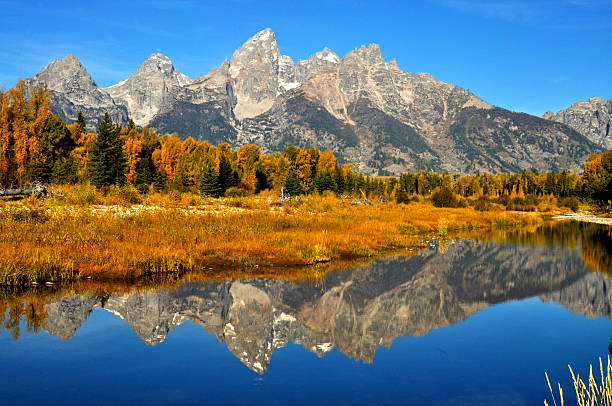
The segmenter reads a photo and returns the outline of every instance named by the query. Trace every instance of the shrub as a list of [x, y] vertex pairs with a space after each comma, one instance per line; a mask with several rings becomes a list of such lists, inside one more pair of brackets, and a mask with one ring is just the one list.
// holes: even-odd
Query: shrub
[[501, 195], [496, 199], [496, 203], [501, 204], [499, 205], [507, 206], [510, 202], [510, 197], [507, 195]]
[[245, 197], [247, 196], [247, 192], [245, 189], [238, 187], [231, 187], [226, 190], [225, 195], [227, 197]]
[[79, 185], [72, 190], [66, 197], [66, 200], [68, 203], [80, 205], [86, 205], [98, 203], [98, 197], [96, 191], [94, 187], [90, 185]]
[[403, 191], [398, 191], [397, 195], [396, 196], [396, 202], [399, 204], [409, 204], [411, 201], [410, 197], [407, 192]]
[[142, 203], [142, 198], [138, 190], [135, 186], [131, 185], [128, 185], [121, 187], [119, 191], [119, 195], [122, 200], [130, 204], [138, 204]]
[[564, 198], [560, 198], [558, 202], [559, 206], [569, 208], [571, 211], [576, 212], [579, 210], [579, 204], [580, 204], [579, 200], [575, 197], [568, 197]]
[[433, 205], [436, 207], [447, 207], [451, 208], [460, 207], [461, 203], [449, 187], [443, 187], [438, 190], [433, 192], [431, 197]]
[[483, 196], [481, 196], [476, 200], [474, 205], [474, 209], [478, 211], [486, 211], [490, 210], [491, 206], [488, 200]]
[[506, 206], [506, 210], [513, 211], [527, 211], [529, 212], [536, 211], [537, 199], [534, 195], [530, 195], [526, 198], [516, 197], [510, 199]]
[[525, 205], [533, 206], [537, 206], [539, 204], [539, 200], [536, 195], [532, 194], [530, 194], [525, 197]]

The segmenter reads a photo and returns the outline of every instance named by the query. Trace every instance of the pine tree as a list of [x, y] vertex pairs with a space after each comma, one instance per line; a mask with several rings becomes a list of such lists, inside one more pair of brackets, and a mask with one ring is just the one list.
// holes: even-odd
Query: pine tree
[[78, 116], [76, 122], [80, 127], [81, 131], [81, 132], [85, 132], [86, 128], [86, 122], [83, 114], [82, 111], [80, 111], [78, 112]]
[[107, 113], [99, 125], [97, 138], [92, 147], [90, 167], [90, 177], [93, 184], [98, 187], [107, 186], [117, 184], [123, 185], [126, 180], [127, 161], [123, 151], [123, 143], [119, 135], [119, 128], [114, 125]]
[[51, 182], [59, 184], [63, 184], [68, 183], [72, 184], [77, 182], [78, 178], [77, 175], [77, 171], [78, 167], [76, 162], [72, 156], [62, 157], [56, 160], [52, 169], [50, 177]]
[[30, 170], [32, 179], [41, 180], [46, 182], [50, 180], [57, 161], [61, 160], [65, 161], [70, 156], [70, 152], [77, 146], [70, 132], [61, 118], [56, 115], [51, 115], [47, 121], [42, 131], [36, 135], [37, 143], [37, 150], [30, 165]]
[[240, 181], [238, 173], [232, 169], [231, 164], [227, 158], [222, 154], [219, 161], [219, 176], [218, 178], [220, 186], [220, 195], [224, 195], [226, 190], [232, 187], [238, 186]]
[[202, 174], [199, 186], [199, 192], [208, 197], [213, 197], [218, 198], [221, 194], [221, 186], [219, 181], [219, 177], [216, 172], [212, 165], [207, 165]]
[[293, 197], [301, 195], [303, 191], [299, 178], [295, 170], [291, 170], [288, 175], [285, 182], [284, 189], [284, 193], [289, 195]]
[[317, 173], [314, 179], [314, 184], [319, 193], [326, 191], [336, 191], [336, 185], [330, 173], [326, 171], [324, 172], [317, 172]]
[[153, 186], [155, 191], [161, 191], [165, 189], [167, 184], [168, 178], [166, 173], [162, 168], [155, 173], [153, 180]]
[[136, 168], [136, 176], [134, 182], [134, 184], [141, 193], [147, 192], [149, 185], [154, 184], [156, 174], [155, 169], [149, 158], [145, 157], [137, 163]]
[[336, 185], [336, 191], [339, 195], [340, 194], [344, 193], [345, 189], [345, 181], [344, 176], [342, 170], [339, 165], [336, 165], [333, 176], [333, 179]]

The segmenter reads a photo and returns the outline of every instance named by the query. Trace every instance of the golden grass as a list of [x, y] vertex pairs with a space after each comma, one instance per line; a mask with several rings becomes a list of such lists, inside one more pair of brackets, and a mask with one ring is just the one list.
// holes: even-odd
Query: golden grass
[[[576, 396], [576, 401], [578, 406], [607, 406], [612, 405], [612, 365], [610, 361], [610, 356], [608, 356], [608, 361], [606, 370], [604, 371], [601, 358], [599, 359], [600, 369], [600, 382], [596, 380], [594, 375], [592, 365], [590, 365], [588, 383], [588, 385], [581, 379], [579, 375], [575, 375], [570, 365], [568, 365], [571, 374]], [[555, 406], [557, 405], [555, 397], [547, 373], [545, 373], [546, 378], [551, 395]], [[558, 384], [560, 402], [560, 406], [564, 406], [564, 400], [562, 386]], [[548, 402], [544, 400], [544, 405], [549, 406]]]
[[[148, 275], [205, 270], [209, 273], [225, 272], [229, 269], [245, 272], [288, 275], [287, 267], [310, 265], [322, 262], [374, 257], [384, 253], [422, 246], [424, 237], [437, 236], [442, 239], [497, 227], [513, 227], [540, 222], [539, 214], [517, 214], [505, 212], [479, 212], [469, 208], [452, 209], [435, 207], [423, 202], [401, 205], [393, 203], [355, 206], [334, 196], [312, 196], [274, 206], [268, 200], [255, 197], [205, 200], [193, 195], [150, 195], [138, 206], [110, 197], [105, 202], [96, 190], [92, 203], [82, 204], [80, 198], [73, 201], [70, 195], [40, 203], [4, 203], [0, 210], [0, 284], [18, 284], [89, 278], [100, 279], [137, 279]], [[93, 207], [94, 202], [107, 204]]]

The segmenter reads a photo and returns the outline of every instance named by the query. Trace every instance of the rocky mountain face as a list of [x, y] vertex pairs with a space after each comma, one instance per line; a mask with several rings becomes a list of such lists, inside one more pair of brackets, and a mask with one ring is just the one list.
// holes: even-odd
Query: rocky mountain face
[[521, 246], [459, 240], [440, 250], [434, 246], [413, 257], [381, 258], [367, 266], [328, 273], [317, 283], [299, 282], [276, 279], [246, 279], [205, 283], [186, 283], [176, 288], [111, 295], [103, 302], [96, 297], [81, 295], [68, 296], [48, 303], [45, 330], [68, 340], [76, 332], [94, 310], [103, 308], [124, 320], [147, 345], [162, 343], [173, 329], [188, 320], [225, 342], [229, 350], [254, 372], [263, 373], [268, 368], [274, 351], [292, 341], [321, 356], [335, 348], [350, 358], [372, 363], [378, 347], [391, 345], [395, 338], [408, 335], [418, 336], [427, 334], [432, 330], [462, 321], [491, 304], [539, 295], [545, 300], [552, 299], [574, 311], [593, 317], [600, 315], [611, 317], [610, 308], [612, 297], [609, 293], [610, 278], [587, 269], [578, 251], [560, 250], [544, 246]]
[[567, 108], [555, 113], [549, 111], [544, 114], [543, 118], [566, 124], [574, 129], [594, 143], [608, 150], [612, 149], [612, 133], [611, 129], [612, 121], [612, 99], [606, 101], [596, 95], [587, 101], [579, 101]]
[[[154, 53], [127, 79], [104, 90], [88, 84], [92, 92], [117, 107], [124, 108], [138, 125], [148, 126], [159, 132], [178, 132], [180, 136], [217, 143], [226, 141], [236, 146], [255, 142], [266, 152], [281, 151], [290, 145], [331, 149], [344, 161], [352, 161], [357, 170], [367, 174], [395, 174], [422, 169], [446, 170], [457, 173], [564, 169], [580, 171], [589, 154], [602, 151], [601, 147], [565, 124], [493, 107], [469, 91], [453, 84], [439, 81], [429, 74], [402, 71], [395, 61], [385, 61], [377, 44], [363, 46], [340, 57], [327, 48], [296, 64], [290, 57], [280, 53], [274, 33], [268, 28], [256, 34], [219, 66], [192, 81], [176, 70], [168, 57]], [[57, 92], [76, 109], [104, 108], [101, 104], [76, 94], [89, 83], [84, 76], [68, 83], [59, 75], [55, 82], [65, 83]], [[29, 80], [33, 83], [40, 79], [42, 72]], [[126, 117], [116, 117], [121, 123]]]
[[541, 295], [542, 300], [547, 301], [551, 300], [563, 306], [575, 314], [580, 314], [585, 316], [590, 319], [595, 319], [602, 316], [612, 320], [612, 293], [610, 289], [610, 278], [603, 274], [596, 272], [591, 272], [564, 289], [559, 291]]
[[154, 53], [128, 78], [104, 90], [118, 103], [127, 107], [130, 117], [136, 125], [146, 126], [159, 111], [162, 106], [167, 103], [173, 103], [185, 94], [184, 86], [191, 84], [192, 80], [174, 68], [172, 61], [167, 57], [159, 53]]
[[99, 119], [107, 112], [116, 123], [124, 124], [128, 122], [128, 110], [124, 105], [116, 103], [111, 96], [98, 86], [76, 56], [68, 55], [62, 59], [53, 61], [37, 74], [25, 80], [26, 86], [28, 88], [42, 84], [49, 91], [52, 107], [52, 112], [68, 122], [76, 121], [79, 110], [83, 113], [89, 124], [88, 128], [93, 131]]
[[[234, 107], [234, 113], [237, 119], [241, 120], [245, 118], [254, 117], [270, 109], [275, 100], [283, 79], [289, 79], [278, 74], [288, 75], [285, 69], [279, 71], [279, 63], [280, 55], [274, 35], [268, 28], [251, 38], [234, 53], [229, 64], [229, 72], [237, 103]], [[283, 64], [286, 68], [286, 59]]]

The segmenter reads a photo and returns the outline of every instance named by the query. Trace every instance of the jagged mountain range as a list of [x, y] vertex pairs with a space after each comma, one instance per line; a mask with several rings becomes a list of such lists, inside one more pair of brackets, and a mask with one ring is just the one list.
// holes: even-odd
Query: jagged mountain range
[[125, 124], [130, 117], [137, 125], [150, 127], [159, 132], [177, 132], [181, 136], [218, 143], [226, 141], [234, 145], [257, 143], [266, 152], [281, 151], [290, 145], [331, 149], [345, 161], [351, 161], [357, 170], [367, 174], [395, 174], [423, 169], [464, 173], [480, 171], [559, 170], [564, 169], [580, 171], [589, 154], [602, 151], [601, 142], [589, 132], [583, 133], [563, 123], [494, 107], [464, 88], [437, 80], [429, 74], [402, 71], [395, 61], [384, 61], [379, 45], [363, 46], [348, 53], [342, 58], [327, 48], [296, 64], [290, 57], [280, 53], [274, 33], [267, 28], [251, 38], [228, 59], [204, 75], [191, 79], [178, 71], [168, 57], [158, 53], [153, 54], [128, 78], [108, 88], [99, 88], [74, 55], [53, 62], [36, 75], [26, 80], [28, 87], [42, 83], [50, 90], [54, 112], [69, 121], [74, 120], [79, 110], [83, 111], [92, 130], [106, 110], [116, 122]]
[[556, 113], [549, 111], [544, 114], [543, 118], [563, 123], [575, 129], [600, 146], [607, 150], [612, 149], [612, 133], [611, 129], [612, 121], [612, 99], [606, 101], [600, 97], [596, 96], [586, 101], [579, 101], [564, 109]]
[[274, 351], [292, 341], [321, 356], [336, 348], [348, 357], [366, 362], [372, 362], [378, 347], [391, 345], [395, 338], [408, 335], [421, 336], [435, 329], [459, 322], [492, 304], [539, 295], [543, 301], [553, 300], [573, 311], [593, 318], [599, 316], [611, 317], [612, 294], [609, 288], [611, 279], [601, 273], [589, 271], [582, 259], [579, 246], [576, 250], [561, 250], [546, 246], [522, 246], [459, 240], [440, 250], [435, 245], [413, 257], [381, 258], [366, 266], [327, 273], [318, 283], [312, 283], [263, 278], [204, 283], [186, 283], [174, 289], [164, 289], [111, 295], [103, 301], [98, 297], [78, 294], [53, 300], [46, 305], [45, 330], [66, 340], [71, 338], [94, 310], [103, 308], [124, 320], [147, 345], [155, 345], [164, 341], [171, 330], [188, 320], [224, 342], [232, 353], [254, 372], [263, 373], [268, 368]]

